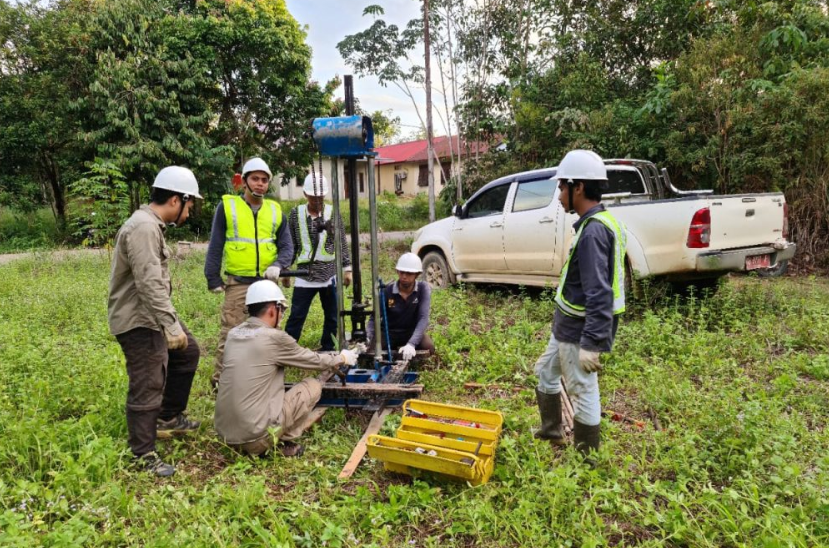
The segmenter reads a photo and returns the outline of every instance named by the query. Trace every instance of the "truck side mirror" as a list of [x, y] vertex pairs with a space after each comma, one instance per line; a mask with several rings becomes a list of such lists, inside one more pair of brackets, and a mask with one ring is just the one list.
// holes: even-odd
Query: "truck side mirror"
[[453, 215], [459, 218], [462, 218], [463, 213], [463, 209], [461, 205], [457, 204], [456, 204], [453, 209]]

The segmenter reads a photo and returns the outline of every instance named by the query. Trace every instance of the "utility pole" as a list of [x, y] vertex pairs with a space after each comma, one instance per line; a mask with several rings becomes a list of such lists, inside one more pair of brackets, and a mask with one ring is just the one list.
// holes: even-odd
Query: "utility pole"
[[432, 103], [431, 94], [430, 53], [429, 7], [429, 0], [424, 0], [423, 12], [424, 16], [425, 71], [426, 114], [427, 152], [428, 186], [429, 212], [429, 221], [434, 222], [436, 218], [435, 207], [435, 193], [433, 147]]

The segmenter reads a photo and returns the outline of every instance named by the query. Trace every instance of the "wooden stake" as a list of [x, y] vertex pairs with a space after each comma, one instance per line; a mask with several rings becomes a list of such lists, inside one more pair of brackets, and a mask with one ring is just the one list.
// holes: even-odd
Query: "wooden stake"
[[384, 408], [375, 412], [368, 425], [365, 432], [353, 450], [351, 455], [338, 477], [338, 479], [347, 479], [351, 477], [365, 455], [367, 451], [367, 441], [370, 436], [379, 432], [382, 427], [385, 417], [392, 412], [392, 408]]
[[561, 387], [562, 413], [565, 426], [569, 428], [572, 431], [574, 427], [574, 412], [572, 404], [568, 394], [567, 393], [563, 382], [562, 380]]

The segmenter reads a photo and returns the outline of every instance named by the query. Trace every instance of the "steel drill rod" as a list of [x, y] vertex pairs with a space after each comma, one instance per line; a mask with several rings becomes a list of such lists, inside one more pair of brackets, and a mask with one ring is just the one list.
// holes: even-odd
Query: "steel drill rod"
[[377, 231], [377, 214], [375, 180], [375, 172], [372, 157], [368, 157], [369, 209], [371, 244], [372, 297], [373, 303], [372, 310], [374, 321], [374, 331], [375, 347], [374, 349], [375, 361], [382, 356], [380, 329], [380, 312], [379, 299], [383, 297], [379, 293], [379, 247]]
[[338, 161], [336, 157], [331, 157], [332, 169], [333, 218], [332, 222], [334, 229], [334, 242], [336, 269], [336, 277], [335, 281], [336, 287], [337, 311], [337, 326], [338, 348], [341, 350], [345, 348], [344, 320], [342, 312], [344, 308], [343, 261], [341, 245], [341, 227], [338, 221], [340, 208], [338, 176]]

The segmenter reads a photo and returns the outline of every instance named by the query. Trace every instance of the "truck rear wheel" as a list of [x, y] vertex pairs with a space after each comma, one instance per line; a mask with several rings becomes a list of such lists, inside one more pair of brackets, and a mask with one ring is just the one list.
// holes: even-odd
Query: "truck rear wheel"
[[431, 251], [424, 256], [423, 261], [424, 279], [433, 289], [443, 289], [454, 283], [455, 279], [450, 270], [447, 261], [441, 253], [436, 251]]

